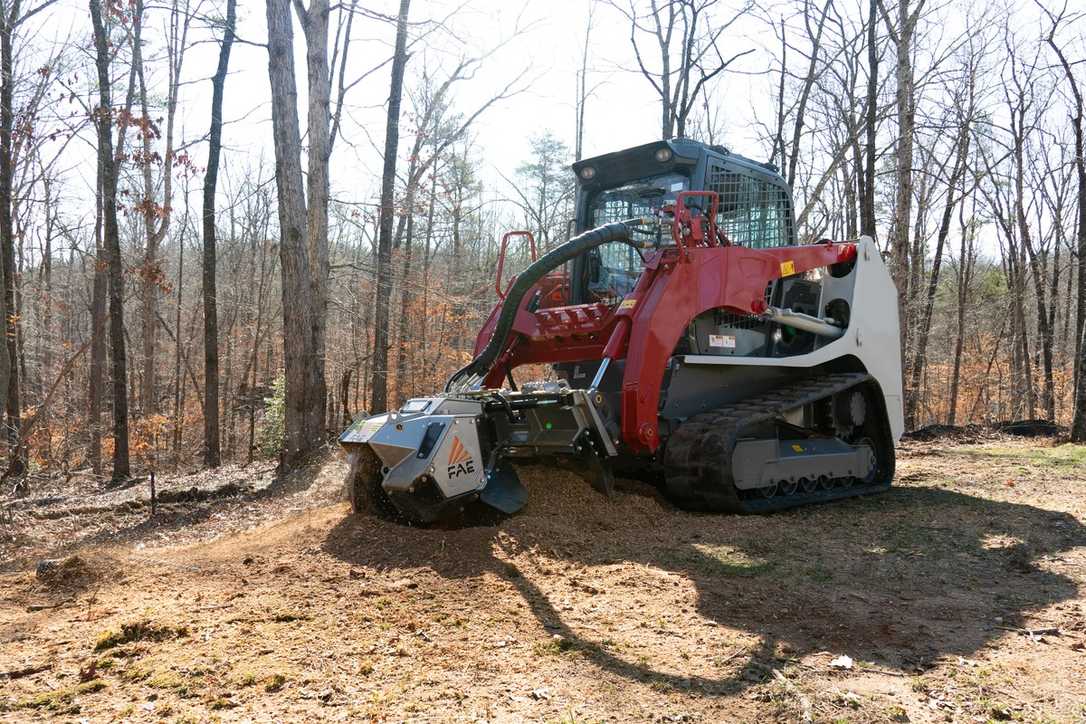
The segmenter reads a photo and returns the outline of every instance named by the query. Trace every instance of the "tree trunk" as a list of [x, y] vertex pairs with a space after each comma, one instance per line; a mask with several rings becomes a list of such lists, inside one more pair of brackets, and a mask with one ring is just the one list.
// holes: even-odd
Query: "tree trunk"
[[[157, 412], [157, 385], [155, 363], [158, 327], [157, 312], [157, 297], [159, 284], [157, 258], [159, 239], [157, 232], [158, 207], [155, 202], [151, 165], [152, 151], [150, 132], [141, 133], [144, 158], [140, 162], [143, 184], [143, 197], [141, 201], [145, 247], [140, 279], [141, 307], [140, 319], [142, 348], [141, 352], [142, 372], [140, 383], [140, 414], [147, 415]], [[132, 61], [139, 79], [140, 106], [144, 120], [149, 121], [147, 91], [142, 56], [141, 23], [136, 23], [132, 46]], [[135, 0], [135, 16], [142, 19], [143, 9], [143, 0]], [[169, 174], [168, 158], [164, 160], [167, 165], [165, 173]]]
[[1036, 407], [1035, 385], [1033, 379], [1032, 359], [1030, 353], [1028, 327], [1026, 322], [1025, 301], [1026, 288], [1025, 277], [1025, 257], [1024, 244], [1019, 243], [1016, 249], [1012, 247], [1012, 257], [1009, 267], [1012, 271], [1010, 282], [1013, 298], [1013, 325], [1018, 334], [1015, 346], [1019, 361], [1019, 372], [1018, 377], [1022, 382], [1027, 414], [1029, 418], [1034, 418]]
[[865, 115], [866, 146], [864, 156], [864, 167], [862, 171], [857, 168], [857, 176], [863, 179], [860, 188], [860, 234], [875, 238], [876, 232], [875, 223], [874, 190], [876, 171], [876, 141], [878, 70], [878, 58], [876, 47], [877, 0], [870, 0], [868, 24], [868, 61], [869, 71]]
[[329, 164], [331, 149], [330, 77], [327, 57], [329, 14], [329, 0], [312, 0], [302, 19], [307, 48], [308, 110], [307, 125], [308, 158], [307, 189], [307, 229], [306, 246], [311, 272], [309, 281], [313, 312], [310, 319], [311, 377], [314, 383], [308, 399], [314, 408], [310, 413], [315, 430], [318, 443], [323, 443], [325, 435], [327, 396], [325, 348], [327, 309], [327, 286], [329, 274], [328, 211], [330, 182], [329, 177]]
[[204, 464], [209, 467], [218, 467], [221, 461], [220, 420], [219, 413], [219, 371], [216, 275], [217, 264], [215, 202], [222, 136], [222, 110], [224, 89], [234, 35], [236, 0], [227, 0], [226, 17], [216, 70], [211, 80], [213, 93], [212, 100], [208, 160], [204, 181], [202, 215], [203, 229], [203, 267], [202, 271], [204, 324], [204, 368], [205, 398], [204, 433]]
[[[1086, 144], [1083, 114], [1083, 100], [1075, 85], [1076, 114], [1073, 119], [1075, 138], [1076, 175], [1078, 184], [1077, 195], [1077, 313], [1074, 333], [1075, 365], [1075, 406], [1070, 439], [1075, 442], [1086, 442], [1086, 372], [1086, 343], [1083, 338], [1086, 334]], [[1073, 76], [1067, 71], [1073, 85]]]
[[[97, 173], [96, 196], [95, 251], [92, 281], [91, 308], [91, 355], [89, 364], [88, 395], [88, 426], [90, 433], [88, 456], [90, 465], [96, 475], [102, 475], [101, 444], [101, 426], [102, 394], [106, 361], [106, 299], [108, 280], [106, 270], [108, 263], [102, 239], [103, 224], [101, 167]], [[0, 364], [3, 364], [2, 354]]]
[[1024, 202], [1020, 201], [1018, 211], [1023, 239], [1023, 246], [1028, 253], [1030, 274], [1034, 284], [1035, 298], [1035, 308], [1037, 320], [1037, 330], [1040, 341], [1044, 382], [1041, 404], [1048, 420], [1055, 421], [1055, 401], [1053, 355], [1053, 336], [1049, 321], [1046, 290], [1045, 264], [1033, 248], [1025, 215]]
[[399, 342], [396, 356], [395, 373], [397, 396], [397, 403], [402, 403], [411, 391], [410, 387], [406, 384], [408, 347], [412, 344], [425, 343], [425, 338], [409, 334], [409, 324], [408, 320], [413, 299], [413, 285], [411, 280], [414, 224], [414, 215], [409, 208], [408, 213], [406, 236], [404, 243], [404, 252], [403, 273], [401, 285], [401, 299], [399, 319]]
[[964, 344], [966, 313], [966, 305], [970, 280], [969, 271], [971, 260], [970, 240], [968, 236], [971, 232], [972, 222], [969, 229], [964, 223], [961, 230], [962, 236], [960, 255], [959, 259], [957, 321], [953, 367], [951, 375], [951, 386], [949, 396], [949, 406], [947, 424], [953, 427], [956, 423], [956, 410], [960, 384], [960, 375]]
[[290, 0], [268, 0], [266, 7], [268, 31], [269, 75], [272, 99], [273, 138], [276, 161], [276, 180], [280, 229], [280, 253], [282, 282], [285, 385], [285, 433], [280, 460], [284, 468], [289, 469], [302, 463], [323, 441], [325, 394], [321, 351], [315, 344], [314, 330], [321, 329], [322, 301], [314, 298], [315, 289], [322, 284], [313, 281], [321, 267], [310, 259], [307, 246], [306, 209], [300, 158], [301, 146], [297, 109], [297, 94], [293, 57], [293, 32]]
[[[917, 330], [917, 337], [911, 373], [911, 380], [906, 397], [906, 427], [914, 430], [919, 425], [918, 414], [921, 382], [926, 362], [926, 357], [945, 244], [949, 234], [955, 206], [960, 202], [955, 196], [955, 190], [966, 170], [968, 159], [972, 117], [972, 103], [970, 103], [966, 116], [962, 119], [956, 144], [954, 163], [951, 174], [947, 182], [947, 195], [937, 235], [936, 246], [924, 304]], [[924, 259], [921, 254], [918, 259]]]
[[394, 56], [392, 66], [388, 108], [379, 222], [377, 272], [372, 382], [371, 412], [382, 412], [388, 407], [387, 385], [390, 309], [392, 286], [392, 258], [395, 178], [399, 136], [399, 121], [404, 71], [407, 59], [406, 45], [407, 27], [410, 0], [400, 0]]
[[5, 439], [10, 442], [16, 441], [19, 424], [19, 376], [15, 356], [14, 299], [12, 266], [14, 262], [14, 241], [12, 207], [14, 165], [12, 139], [14, 119], [13, 106], [13, 23], [18, 16], [19, 0], [15, 0], [0, 18], [0, 106], [0, 250], [0, 300], [5, 320], [6, 349], [0, 356], [0, 398], [4, 399], [7, 419]]
[[1077, 192], [1077, 312], [1074, 336], [1075, 362], [1074, 376], [1075, 384], [1075, 405], [1070, 438], [1074, 442], [1086, 442], [1086, 353], [1086, 343], [1083, 338], [1086, 333], [1086, 142], [1084, 124], [1084, 100], [1070, 63], [1054, 39], [1057, 27], [1054, 20], [1053, 27], [1046, 40], [1058, 57], [1071, 90], [1074, 103], [1071, 119], [1075, 140], [1075, 164], [1078, 187]]
[[[914, 135], [914, 79], [911, 53], [913, 32], [918, 15], [924, 0], [920, 0], [916, 13], [910, 15], [908, 0], [899, 0], [896, 45], [896, 63], [898, 134], [896, 168], [897, 185], [895, 206], [893, 256], [894, 262], [892, 271], [897, 288], [901, 336], [902, 357], [905, 358], [908, 345], [908, 323], [909, 237], [913, 192], [913, 178], [912, 174]], [[917, 264], [923, 260], [912, 260]]]
[[111, 366], [111, 381], [113, 401], [113, 423], [114, 443], [112, 481], [119, 482], [130, 478], [128, 427], [127, 370], [123, 314], [123, 260], [121, 256], [117, 215], [117, 171], [110, 131], [112, 116], [109, 69], [110, 48], [102, 18], [100, 0], [90, 0], [89, 6], [94, 32], [100, 103], [95, 114], [98, 140], [98, 160], [102, 181], [102, 203], [104, 223], [104, 247], [108, 257]]
[[[182, 370], [181, 328], [183, 297], [183, 284], [178, 283], [177, 288], [177, 298], [175, 312], [175, 328], [174, 385], [173, 398], [174, 436], [173, 457], [175, 467], [179, 462], [180, 436], [183, 425], [182, 396], [183, 377]], [[178, 242], [178, 275], [184, 275], [184, 238]]]

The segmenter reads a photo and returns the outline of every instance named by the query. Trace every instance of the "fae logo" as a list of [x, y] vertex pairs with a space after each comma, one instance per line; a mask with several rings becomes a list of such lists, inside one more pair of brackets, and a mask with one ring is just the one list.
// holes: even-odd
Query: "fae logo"
[[452, 445], [447, 463], [448, 466], [447, 471], [449, 478], [454, 478], [464, 474], [471, 474], [475, 472], [474, 463], [473, 459], [458, 437], [454, 436]]

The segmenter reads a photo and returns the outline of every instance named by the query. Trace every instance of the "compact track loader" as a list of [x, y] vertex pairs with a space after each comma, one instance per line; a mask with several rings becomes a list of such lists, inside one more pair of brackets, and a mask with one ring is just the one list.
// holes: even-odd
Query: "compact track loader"
[[[545, 459], [567, 464], [609, 495], [614, 473], [657, 479], [673, 502], [688, 509], [744, 513], [760, 513], [885, 490], [894, 476], [894, 445], [903, 429], [897, 295], [879, 251], [872, 239], [797, 245], [791, 191], [775, 169], [714, 146], [675, 139], [577, 162], [576, 236], [536, 260], [506, 284], [501, 281], [509, 235], [503, 238], [498, 267], [498, 302], [477, 337], [473, 360], [453, 375], [439, 395], [409, 400], [398, 410], [359, 419], [339, 437], [352, 465], [345, 485], [353, 507], [423, 525], [480, 504], [511, 515], [528, 499], [514, 463]], [[513, 372], [526, 365], [550, 364], [557, 379], [517, 386]]]

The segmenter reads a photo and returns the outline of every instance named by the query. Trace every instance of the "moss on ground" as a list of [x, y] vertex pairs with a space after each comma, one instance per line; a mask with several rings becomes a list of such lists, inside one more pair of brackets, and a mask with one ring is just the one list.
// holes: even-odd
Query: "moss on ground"
[[947, 451], [947, 454], [977, 459], [989, 459], [1000, 460], [1020, 465], [1024, 464], [1061, 469], [1069, 469], [1079, 467], [1086, 467], [1086, 445], [1067, 443], [1050, 447], [1034, 447], [1030, 448], [989, 446], [975, 448], [967, 447]]
[[106, 688], [106, 683], [100, 679], [95, 679], [75, 685], [43, 692], [17, 703], [18, 708], [29, 709], [36, 709], [65, 714], [73, 714], [79, 712], [79, 706], [74, 702], [79, 696], [97, 692]]
[[137, 641], [161, 641], [185, 636], [188, 632], [185, 627], [173, 627], [159, 625], [149, 621], [137, 621], [129, 623], [122, 624], [120, 628], [107, 630], [99, 634], [94, 647], [94, 651], [105, 651], [129, 643]]

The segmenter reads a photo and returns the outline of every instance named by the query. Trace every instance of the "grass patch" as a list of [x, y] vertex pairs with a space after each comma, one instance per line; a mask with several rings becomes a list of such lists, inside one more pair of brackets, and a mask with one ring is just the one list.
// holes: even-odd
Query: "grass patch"
[[107, 687], [106, 683], [100, 679], [94, 679], [74, 686], [57, 689], [42, 693], [21, 702], [18, 706], [25, 709], [39, 709], [52, 712], [72, 714], [79, 712], [79, 706], [73, 702], [78, 696], [97, 692]]
[[230, 709], [239, 705], [224, 696], [220, 696], [213, 699], [209, 704], [209, 708], [212, 710], [221, 710]]
[[172, 691], [184, 699], [193, 695], [193, 682], [183, 674], [171, 669], [161, 669], [155, 668], [151, 665], [135, 666], [122, 671], [119, 678], [131, 682], [140, 682], [153, 689]]
[[170, 671], [160, 671], [151, 675], [145, 679], [145, 683], [149, 686], [156, 689], [171, 690], [176, 690], [180, 692], [187, 692], [188, 688], [188, 682], [178, 674]]
[[575, 650], [575, 646], [573, 642], [563, 637], [556, 636], [544, 641], [538, 641], [533, 644], [533, 653], [537, 656], [557, 656]]
[[279, 612], [273, 615], [272, 620], [273, 622], [282, 623], [286, 623], [298, 621], [306, 621], [311, 618], [307, 614], [294, 612], [284, 611], [286, 612]]
[[687, 547], [668, 549], [664, 555], [664, 563], [671, 566], [690, 568], [707, 575], [729, 577], [753, 577], [769, 571], [776, 565], [776, 561], [755, 556], [728, 545], [695, 544]]
[[265, 691], [271, 693], [281, 690], [287, 681], [287, 677], [280, 673], [274, 673], [265, 679], [264, 688]]
[[149, 621], [139, 621], [122, 624], [119, 630], [108, 630], [99, 634], [94, 647], [94, 651], [105, 651], [126, 644], [137, 641], [161, 641], [185, 636], [188, 632], [185, 627], [174, 628], [167, 626], [161, 626]]
[[1067, 443], [1050, 447], [995, 447], [963, 448], [945, 451], [947, 455], [956, 455], [976, 459], [1002, 460], [1011, 463], [1026, 463], [1042, 467], [1063, 468], [1074, 468], [1086, 466], [1086, 445]]

